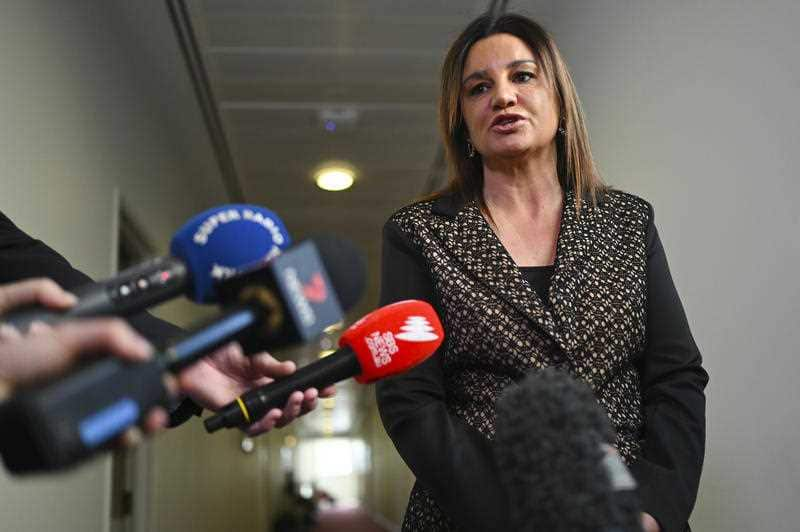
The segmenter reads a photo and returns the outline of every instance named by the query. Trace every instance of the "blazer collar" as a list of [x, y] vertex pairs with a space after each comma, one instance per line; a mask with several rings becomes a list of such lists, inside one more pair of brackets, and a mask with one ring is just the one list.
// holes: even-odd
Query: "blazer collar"
[[464, 199], [460, 194], [448, 194], [434, 200], [431, 213], [450, 219], [444, 244], [462, 264], [470, 275], [483, 284], [550, 335], [567, 353], [576, 341], [569, 336], [569, 321], [574, 315], [575, 301], [582, 284], [584, 262], [592, 246], [593, 240], [587, 226], [594, 213], [584, 205], [579, 219], [575, 211], [575, 194], [568, 189], [565, 194], [557, 246], [554, 272], [549, 292], [550, 308], [544, 305], [536, 293], [523, 277], [521, 272], [484, 218], [476, 202]]
[[451, 218], [455, 218], [461, 209], [465, 206], [467, 202], [461, 194], [456, 192], [444, 195], [434, 200], [431, 208], [433, 214]]

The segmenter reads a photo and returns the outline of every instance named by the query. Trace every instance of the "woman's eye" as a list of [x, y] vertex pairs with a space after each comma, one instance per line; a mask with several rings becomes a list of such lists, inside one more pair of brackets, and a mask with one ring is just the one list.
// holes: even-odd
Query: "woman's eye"
[[517, 82], [527, 82], [535, 79], [535, 75], [531, 72], [525, 71], [519, 71], [514, 74], [513, 80]]
[[487, 91], [488, 89], [488, 84], [484, 83], [480, 83], [468, 89], [468, 95], [473, 96], [481, 94]]

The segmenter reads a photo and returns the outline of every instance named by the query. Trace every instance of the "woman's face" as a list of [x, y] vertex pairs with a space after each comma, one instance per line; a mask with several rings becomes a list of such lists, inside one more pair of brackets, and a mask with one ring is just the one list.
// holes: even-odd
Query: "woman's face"
[[533, 157], [550, 149], [555, 153], [554, 141], [559, 121], [559, 111], [553, 88], [535, 61], [532, 51], [522, 40], [509, 34], [496, 34], [475, 43], [466, 58], [461, 90], [461, 108], [471, 142], [484, 159], [503, 158]]

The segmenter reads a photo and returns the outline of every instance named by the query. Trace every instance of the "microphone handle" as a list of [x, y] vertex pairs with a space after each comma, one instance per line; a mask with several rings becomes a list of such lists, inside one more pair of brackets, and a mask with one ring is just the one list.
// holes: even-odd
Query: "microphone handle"
[[223, 408], [216, 414], [204, 420], [206, 431], [211, 433], [223, 428], [230, 428], [249, 425], [258, 420], [273, 408], [283, 408], [289, 396], [295, 391], [299, 390], [303, 391], [312, 387], [319, 389], [360, 374], [362, 369], [355, 353], [348, 347], [344, 347], [330, 355], [301, 368], [291, 375], [247, 392]]
[[166, 369], [175, 374], [220, 347], [235, 340], [243, 344], [254, 344], [253, 338], [258, 338], [258, 333], [268, 312], [253, 305], [247, 305], [241, 304], [232, 307], [203, 325], [195, 328], [173, 341], [169, 347], [162, 353], [163, 363]]
[[176, 372], [233, 339], [252, 332], [264, 318], [260, 310], [243, 305], [233, 308], [211, 322], [187, 334], [167, 350], [146, 363], [129, 363], [112, 357], [86, 363], [67, 375], [33, 388], [22, 390], [0, 406], [0, 427], [4, 436], [0, 439], [0, 452], [9, 470], [16, 474], [62, 469], [84, 460], [106, 447], [127, 428], [141, 422], [149, 410], [157, 405], [169, 406], [169, 399], [163, 384], [164, 371]]
[[104, 448], [127, 428], [141, 421], [150, 409], [157, 405], [167, 406], [169, 399], [163, 383], [164, 364], [160, 358], [144, 363], [130, 363], [114, 358], [106, 358], [89, 364], [70, 375], [37, 387], [20, 391], [0, 406], [0, 426], [4, 435], [0, 440], [0, 452], [8, 469], [14, 474], [57, 470], [76, 464]]
[[70, 319], [113, 315], [124, 316], [138, 312], [185, 292], [188, 285], [188, 272], [185, 264], [179, 259], [171, 257], [160, 257], [128, 269], [107, 280], [82, 286], [72, 290], [79, 300], [76, 305], [65, 311], [54, 311], [37, 305], [24, 307], [5, 316], [3, 321], [23, 332], [27, 331], [32, 323], [37, 321], [49, 324], [55, 324]]

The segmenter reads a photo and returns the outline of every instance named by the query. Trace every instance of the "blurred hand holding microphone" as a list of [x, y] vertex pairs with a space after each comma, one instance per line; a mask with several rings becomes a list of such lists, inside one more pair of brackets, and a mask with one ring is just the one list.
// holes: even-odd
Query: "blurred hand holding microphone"
[[[128, 364], [115, 359], [105, 359], [81, 368], [67, 376], [21, 390], [2, 405], [0, 415], [6, 436], [0, 441], [5, 462], [13, 472], [57, 469], [77, 463], [108, 445], [122, 430], [140, 421], [149, 407], [169, 401], [162, 377], [165, 371], [175, 372], [235, 338], [254, 348], [273, 347], [317, 336], [325, 327], [342, 320], [342, 310], [337, 299], [337, 291], [345, 305], [351, 306], [357, 301], [363, 288], [364, 264], [358, 252], [345, 240], [330, 238], [300, 244], [284, 253], [214, 286], [209, 279], [223, 270], [225, 278], [241, 269], [249, 258], [259, 260], [274, 254], [276, 228], [283, 224], [251, 206], [228, 206], [204, 213], [187, 223], [173, 241], [173, 255], [185, 254], [187, 259], [179, 261], [194, 270], [139, 268], [136, 277], [127, 272], [103, 283], [93, 284], [77, 302], [78, 311], [54, 312], [35, 307], [26, 309], [27, 318], [19, 320], [20, 313], [15, 313], [9, 321], [25, 328], [38, 319], [29, 315], [37, 312], [44, 322], [57, 323], [81, 315], [124, 314], [137, 311], [185, 291], [195, 300], [218, 300], [225, 309], [221, 317], [194, 329], [162, 351], [152, 361], [142, 364]], [[230, 255], [213, 257], [185, 244], [189, 234], [197, 245], [208, 244], [223, 225], [235, 229], [240, 219], [268, 229], [269, 238], [259, 240], [270, 245], [253, 246], [248, 252], [256, 256], [230, 260]], [[153, 277], [177, 280], [166, 288], [138, 282]], [[242, 235], [241, 230], [222, 249], [230, 249]], [[339, 276], [331, 285], [327, 270]], [[281, 245], [288, 246], [288, 236], [283, 231]], [[121, 305], [115, 295], [127, 298]], [[140, 288], [139, 293], [121, 287]]]
[[245, 427], [271, 409], [283, 404], [293, 390], [311, 387], [322, 388], [351, 377], [363, 385], [396, 374], [401, 373], [422, 362], [434, 353], [443, 340], [443, 328], [432, 306], [424, 301], [408, 300], [388, 305], [374, 311], [359, 320], [344, 332], [339, 341], [340, 349], [320, 360], [303, 367], [292, 375], [244, 394], [204, 421], [207, 432], [214, 432], [222, 428]]
[[2, 316], [5, 323], [25, 332], [33, 322], [53, 324], [81, 317], [114, 316], [128, 316], [183, 294], [199, 304], [216, 302], [215, 283], [236, 273], [238, 269], [270, 259], [289, 247], [291, 240], [283, 223], [277, 215], [268, 209], [254, 205], [232, 204], [213, 208], [197, 215], [185, 223], [171, 240], [171, 256], [157, 258], [132, 267], [106, 280], [85, 285], [72, 291], [78, 298], [77, 304], [60, 311], [39, 304], [26, 306]]

